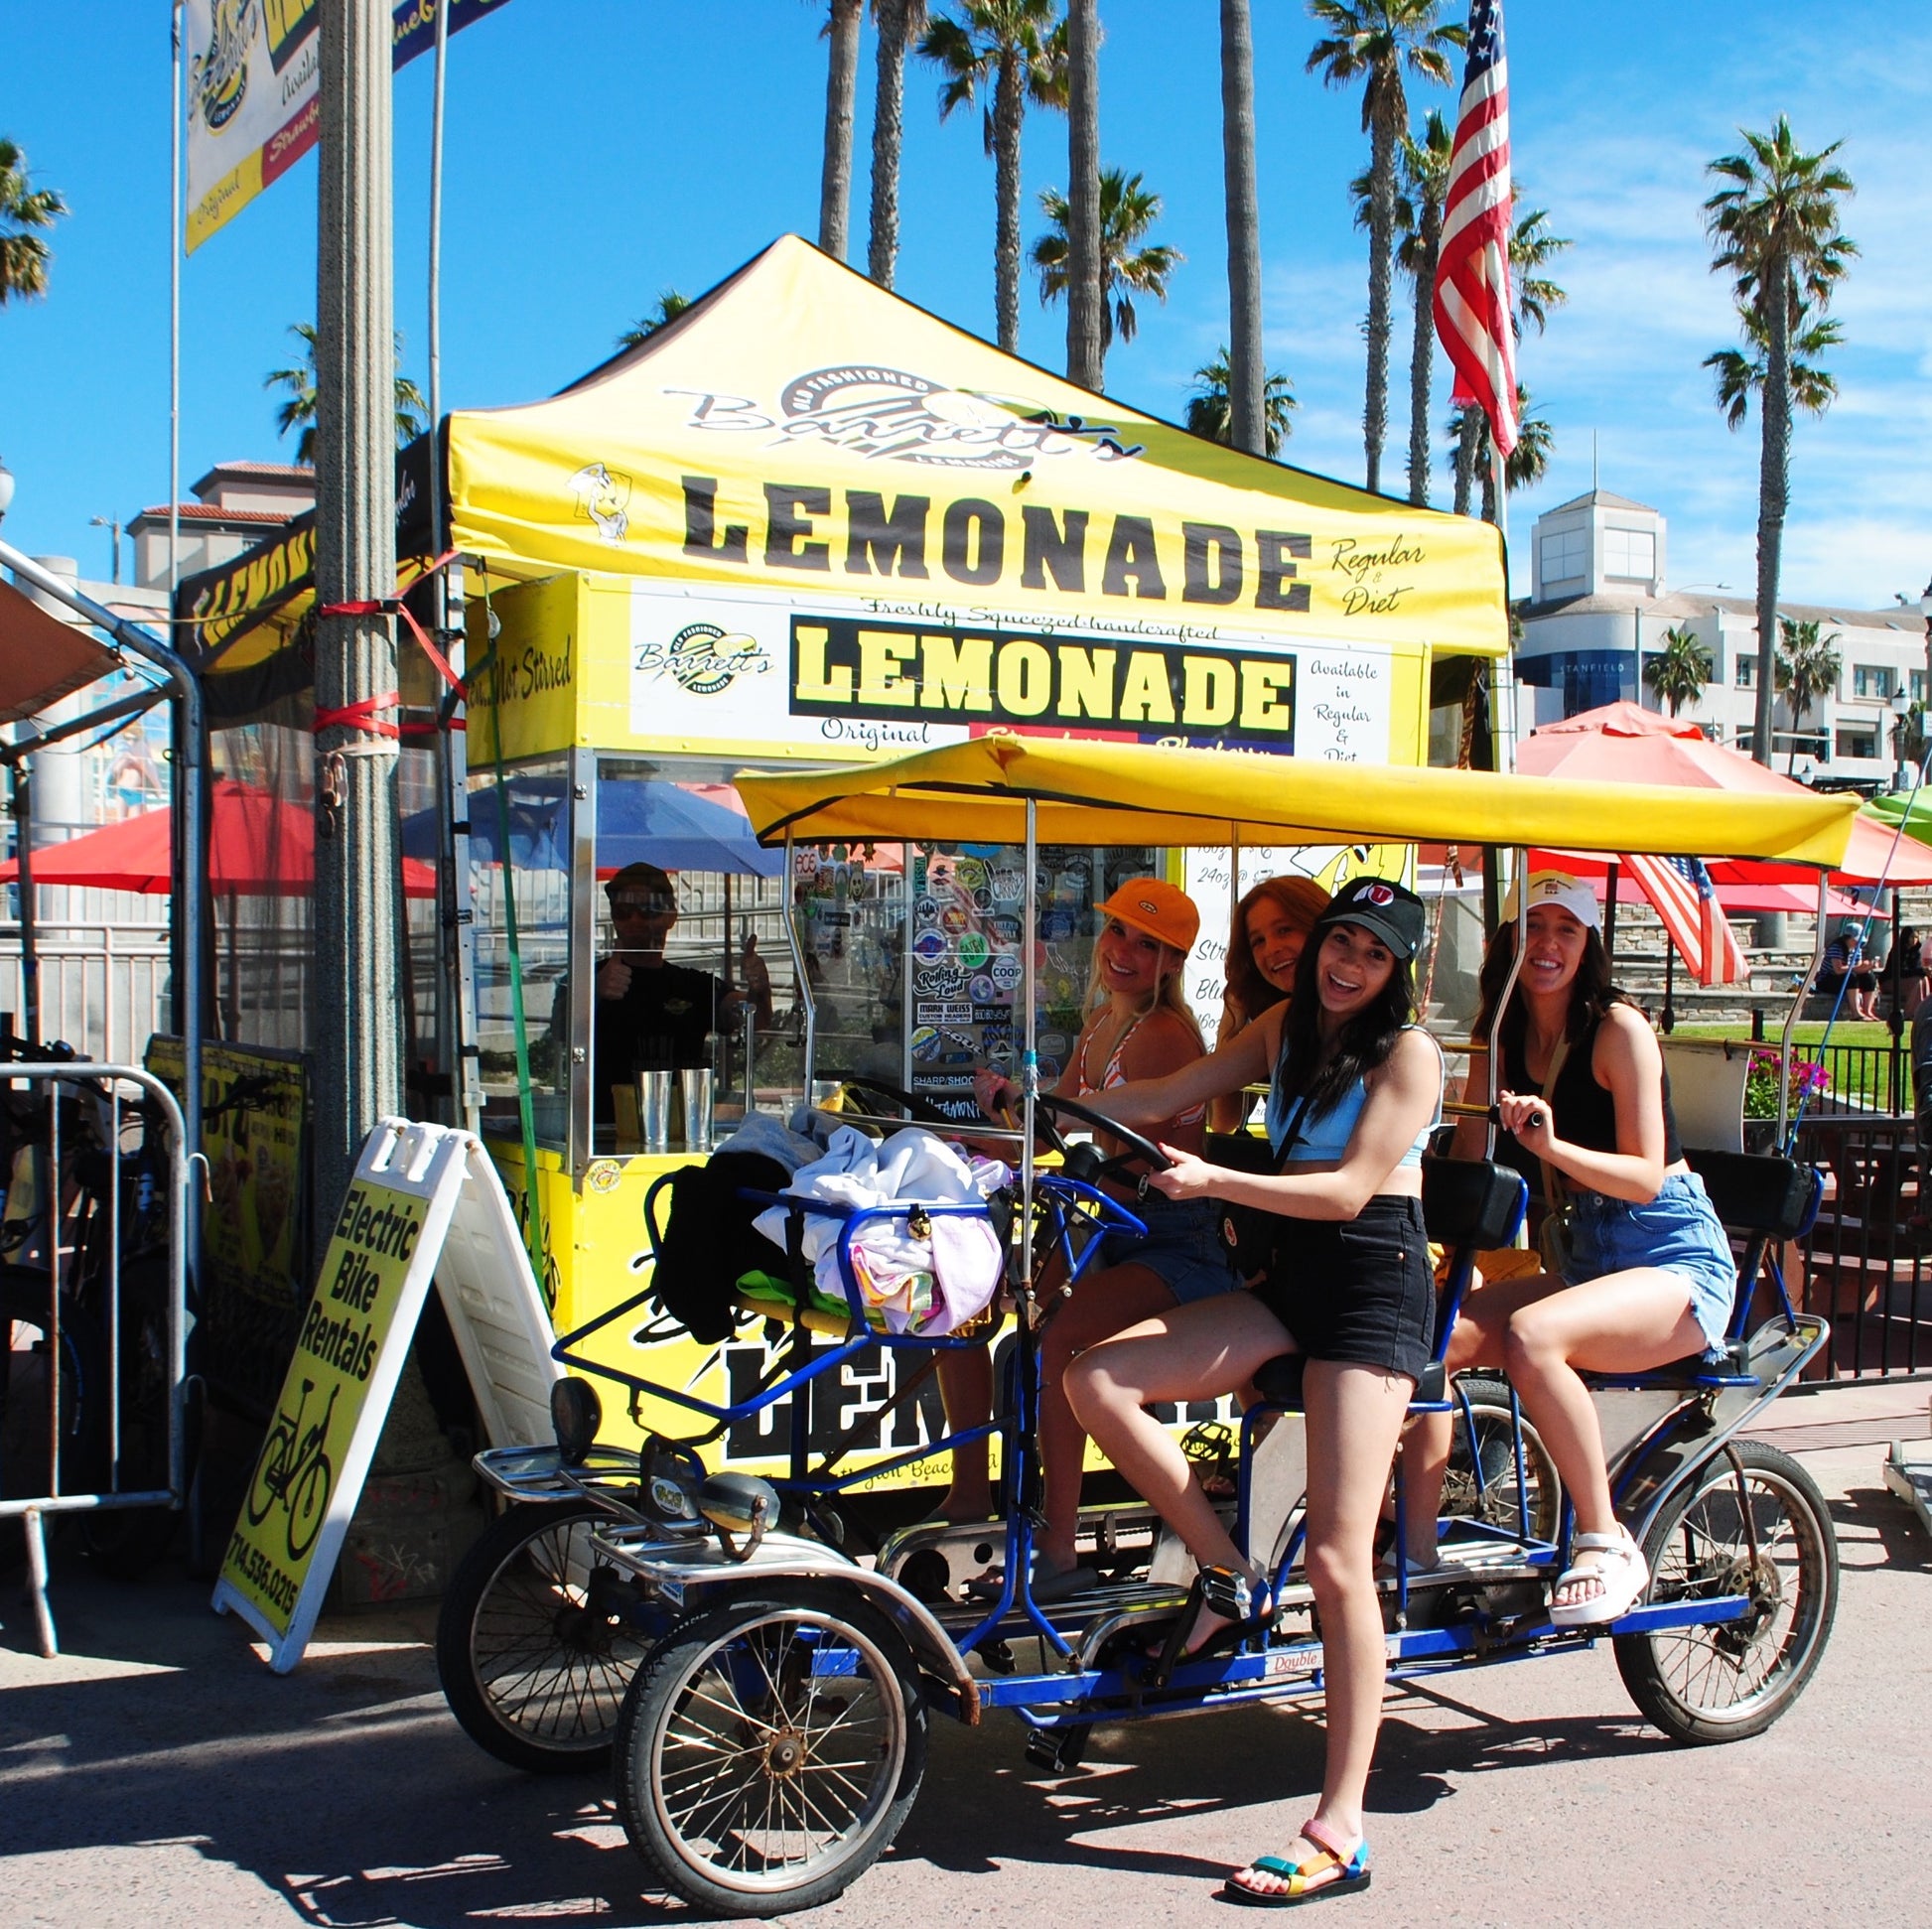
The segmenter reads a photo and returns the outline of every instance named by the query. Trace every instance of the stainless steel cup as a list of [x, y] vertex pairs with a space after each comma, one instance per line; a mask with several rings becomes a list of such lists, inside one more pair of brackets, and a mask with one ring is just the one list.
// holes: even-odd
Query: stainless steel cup
[[708, 1153], [712, 1148], [714, 1095], [714, 1073], [710, 1067], [682, 1069], [678, 1074], [683, 1120], [683, 1145], [687, 1152]]
[[638, 1121], [643, 1150], [649, 1154], [669, 1151], [672, 1102], [675, 1074], [669, 1070], [647, 1071], [636, 1073]]

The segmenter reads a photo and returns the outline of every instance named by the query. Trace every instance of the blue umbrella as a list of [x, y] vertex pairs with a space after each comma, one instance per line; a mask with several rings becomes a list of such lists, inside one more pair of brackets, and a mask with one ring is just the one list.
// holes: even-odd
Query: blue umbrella
[[[670, 781], [604, 778], [597, 783], [596, 869], [607, 874], [639, 861], [670, 871], [690, 870], [776, 877], [783, 869], [782, 853], [759, 848], [747, 819]], [[505, 786], [510, 824], [510, 854], [518, 869], [569, 871], [562, 840], [564, 793], [561, 778], [510, 778]], [[500, 814], [495, 789], [486, 786], [471, 793], [472, 855], [476, 863], [499, 862]], [[436, 810], [432, 807], [402, 820], [401, 843], [407, 856], [436, 857]]]

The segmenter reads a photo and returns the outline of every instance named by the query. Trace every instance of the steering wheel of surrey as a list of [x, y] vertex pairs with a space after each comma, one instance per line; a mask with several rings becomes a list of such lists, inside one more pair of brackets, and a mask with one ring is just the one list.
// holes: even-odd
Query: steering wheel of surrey
[[957, 1122], [950, 1119], [924, 1098], [879, 1079], [838, 1072], [827, 1073], [828, 1078], [835, 1078], [844, 1087], [886, 1098], [905, 1111], [914, 1123], [956, 1130]]
[[[1156, 1144], [1133, 1130], [1075, 1101], [1044, 1093], [1036, 1095], [1035, 1104], [1039, 1108], [1065, 1112], [1124, 1142], [1130, 1150], [1107, 1161], [1100, 1170], [1106, 1176], [1120, 1178], [1129, 1167], [1143, 1164], [1156, 1171], [1170, 1170], [1173, 1163]], [[1051, 1133], [1057, 1148], [1064, 1151], [1057, 1133]]]

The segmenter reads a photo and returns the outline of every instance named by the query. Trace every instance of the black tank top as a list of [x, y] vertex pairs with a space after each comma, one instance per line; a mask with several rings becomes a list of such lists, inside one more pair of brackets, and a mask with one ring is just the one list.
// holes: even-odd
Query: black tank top
[[[1618, 1151], [1613, 1094], [1595, 1081], [1591, 1060], [1601, 1020], [1592, 1020], [1583, 1035], [1572, 1042], [1550, 1097], [1559, 1136], [1586, 1150], [1612, 1153]], [[1497, 1158], [1522, 1172], [1534, 1195], [1542, 1195], [1541, 1161], [1511, 1134], [1498, 1131]], [[1523, 1096], [1541, 1091], [1541, 1084], [1528, 1070], [1526, 1036], [1504, 1045], [1504, 1088]], [[1664, 1163], [1667, 1169], [1683, 1158], [1667, 1068], [1662, 1075], [1662, 1105], [1665, 1140]]]

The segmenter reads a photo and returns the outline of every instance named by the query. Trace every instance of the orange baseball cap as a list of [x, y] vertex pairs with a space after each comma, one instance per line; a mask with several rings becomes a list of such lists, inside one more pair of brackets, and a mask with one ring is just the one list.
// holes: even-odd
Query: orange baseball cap
[[1165, 881], [1153, 877], [1124, 881], [1098, 908], [1103, 916], [1111, 917], [1183, 953], [1189, 951], [1199, 931], [1199, 911], [1187, 895]]

